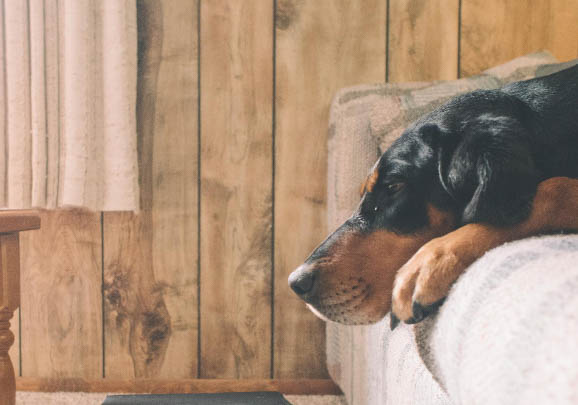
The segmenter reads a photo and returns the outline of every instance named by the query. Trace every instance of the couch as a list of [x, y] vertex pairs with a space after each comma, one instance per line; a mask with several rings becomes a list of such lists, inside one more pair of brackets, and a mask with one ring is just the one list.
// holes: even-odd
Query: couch
[[[481, 404], [578, 404], [578, 235], [560, 234], [535, 237], [506, 244], [489, 252], [471, 266], [452, 288], [448, 298], [437, 315], [415, 326], [401, 325], [392, 333], [389, 328], [389, 316], [375, 325], [354, 327], [327, 323], [327, 362], [329, 373], [342, 389], [350, 405], [380, 404], [397, 405], [434, 404], [438, 405]], [[578, 61], [560, 64], [547, 51], [521, 57], [471, 78], [442, 82], [365, 85], [343, 89], [335, 97], [331, 107], [328, 143], [329, 158], [328, 179], [328, 233], [349, 217], [357, 203], [359, 186], [378, 157], [401, 133], [408, 124], [456, 94], [480, 88], [496, 88], [506, 83], [551, 73]]]

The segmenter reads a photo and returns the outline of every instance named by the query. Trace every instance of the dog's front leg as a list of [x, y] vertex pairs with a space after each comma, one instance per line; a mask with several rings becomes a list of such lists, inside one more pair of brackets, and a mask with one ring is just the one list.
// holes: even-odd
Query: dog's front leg
[[489, 250], [506, 242], [537, 234], [560, 230], [578, 230], [578, 180], [560, 177], [546, 180], [539, 184], [533, 203], [531, 212], [527, 219], [513, 226], [499, 227], [481, 223], [467, 224], [450, 233], [426, 243], [397, 273], [393, 289], [391, 322], [393, 329], [400, 320], [409, 323], [419, 322], [436, 309], [447, 295], [451, 286], [467, 267]]

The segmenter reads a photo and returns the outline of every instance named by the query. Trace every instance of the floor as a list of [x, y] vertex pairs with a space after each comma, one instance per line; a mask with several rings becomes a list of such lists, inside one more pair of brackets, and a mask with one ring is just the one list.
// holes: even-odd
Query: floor
[[[34, 405], [38, 404], [47, 405], [101, 405], [107, 394], [95, 393], [66, 393], [62, 392], [52, 393], [22, 392], [17, 392], [16, 403], [20, 405]], [[294, 405], [348, 405], [342, 396], [293, 396], [289, 395], [285, 398]]]

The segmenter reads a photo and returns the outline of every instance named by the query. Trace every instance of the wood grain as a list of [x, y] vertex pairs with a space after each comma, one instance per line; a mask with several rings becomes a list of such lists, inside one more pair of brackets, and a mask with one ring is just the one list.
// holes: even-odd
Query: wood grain
[[283, 0], [278, 2], [276, 17], [277, 44], [276, 49], [276, 138], [275, 211], [275, 318], [274, 341], [274, 378], [321, 378], [327, 375], [325, 368], [325, 343], [324, 324], [312, 314], [287, 286], [287, 277], [326, 236], [326, 169], [327, 163], [326, 140], [329, 107], [332, 97], [339, 88], [367, 82], [382, 82], [385, 78], [386, 0], [375, 0], [360, 2], [320, 0], [301, 1]]
[[270, 376], [271, 308], [272, 142], [273, 40], [273, 2], [267, 1], [250, 2], [233, 0], [221, 0], [201, 3], [201, 213], [201, 378], [264, 378]]
[[14, 343], [11, 347], [9, 351], [9, 355], [12, 361], [14, 370], [15, 376], [21, 376], [20, 369], [20, 308], [13, 312], [13, 317], [10, 323], [10, 329], [14, 335]]
[[21, 307], [22, 375], [33, 377], [75, 377], [94, 378], [102, 376], [102, 352], [101, 249], [101, 233], [100, 214], [77, 211], [41, 211], [42, 229], [31, 232], [24, 232], [20, 235], [21, 247]]
[[263, 379], [259, 380], [253, 379], [248, 380], [228, 379], [172, 379], [168, 380], [156, 379], [120, 380], [98, 379], [64, 379], [34, 378], [24, 377], [16, 379], [16, 386], [18, 391], [62, 392], [60, 391], [74, 392], [132, 393], [152, 393], [156, 394], [179, 393], [209, 393], [232, 392], [276, 391], [289, 395], [338, 395], [342, 392], [331, 379], [295, 379], [277, 380]]
[[4, 211], [0, 211], [0, 233], [8, 233], [38, 229], [39, 229], [41, 222], [39, 212], [32, 210], [8, 210]]
[[166, 357], [159, 374], [160, 378], [176, 378], [197, 377], [198, 347], [197, 343], [198, 335], [197, 325], [198, 311], [197, 281], [198, 241], [198, 71], [198, 51], [197, 0], [163, 1], [163, 45], [157, 83], [156, 112], [153, 140], [152, 179], [152, 262], [156, 284], [162, 294], [171, 322], [172, 336], [167, 348]]
[[10, 322], [13, 316], [13, 313], [20, 304], [20, 267], [19, 244], [19, 237], [18, 233], [10, 233], [8, 234], [0, 234], [0, 404], [5, 405], [14, 405], [16, 389], [15, 386], [15, 371], [13, 365], [13, 360], [8, 353], [11, 347], [15, 342], [15, 337], [10, 327]]
[[138, 214], [126, 213], [105, 213], [103, 222], [104, 252], [105, 338], [105, 374], [107, 378], [184, 378], [197, 376], [197, 159], [197, 5], [195, 1], [181, 0], [176, 1], [142, 0], [138, 2], [139, 40], [139, 77], [137, 109], [141, 182], [141, 210]]
[[578, 0], [538, 0], [530, 2], [491, 0], [462, 0], [461, 53], [461, 75], [465, 76], [475, 74], [490, 67], [528, 53], [545, 49], [551, 51], [561, 62], [578, 57]]
[[[24, 211], [14, 210], [0, 211], [0, 234], [4, 234], [37, 229], [40, 227], [40, 217], [38, 212], [29, 210]], [[13, 317], [10, 321], [11, 326], [10, 329], [14, 335], [14, 342], [9, 351], [9, 355], [12, 361], [15, 375], [20, 375], [20, 310], [19, 308], [14, 312]], [[20, 306], [20, 287], [18, 287], [18, 301], [17, 305]], [[19, 245], [18, 238], [16, 238], [16, 250], [19, 251]]]
[[390, 0], [389, 37], [389, 67], [388, 82], [443, 80], [451, 80], [457, 78], [458, 38], [458, 22], [459, 0]]

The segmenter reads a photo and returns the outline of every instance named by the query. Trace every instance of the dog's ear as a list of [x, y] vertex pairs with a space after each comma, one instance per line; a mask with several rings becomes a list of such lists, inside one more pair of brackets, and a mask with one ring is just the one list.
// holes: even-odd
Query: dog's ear
[[481, 117], [477, 120], [473, 120], [464, 130], [464, 140], [460, 142], [452, 157], [447, 177], [452, 189], [456, 190], [459, 197], [465, 204], [462, 214], [462, 223], [483, 222], [493, 224], [514, 224], [526, 217], [531, 208], [531, 203], [542, 175], [536, 167], [529, 142], [530, 137], [527, 131], [519, 121], [510, 117]]
[[447, 181], [448, 168], [455, 150], [460, 140], [448, 130], [437, 124], [429, 123], [420, 128], [421, 138], [426, 145], [430, 148], [434, 157], [435, 169], [440, 183], [445, 192], [453, 198], [455, 197]]

